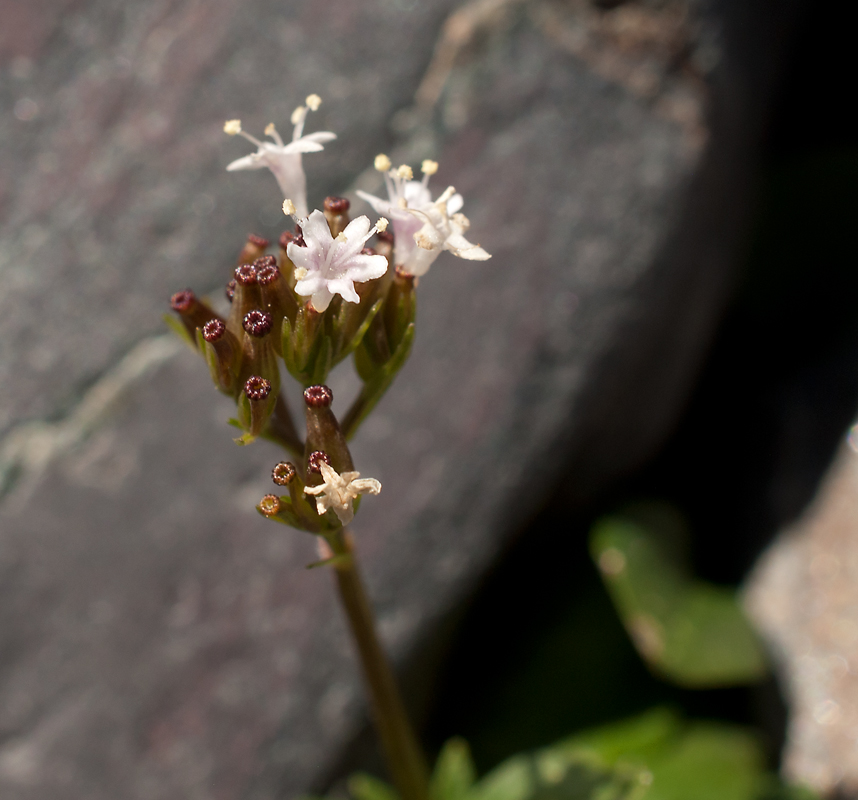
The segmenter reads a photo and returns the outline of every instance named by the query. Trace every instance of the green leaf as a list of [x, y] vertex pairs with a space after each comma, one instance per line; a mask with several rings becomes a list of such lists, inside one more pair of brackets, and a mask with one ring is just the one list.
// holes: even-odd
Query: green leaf
[[732, 589], [717, 586], [694, 579], [679, 557], [680, 543], [664, 523], [665, 515], [631, 513], [600, 519], [591, 533], [591, 552], [621, 618], [639, 652], [653, 670], [677, 684], [692, 688], [724, 686], [756, 681], [765, 676], [767, 669], [765, 651], [742, 610]]
[[356, 773], [349, 778], [348, 785], [350, 793], [355, 800], [399, 800], [399, 797], [395, 790], [388, 784], [365, 773]]
[[446, 742], [439, 755], [430, 783], [430, 797], [434, 800], [464, 800], [476, 779], [476, 771], [467, 742], [460, 738], [455, 738]]
[[649, 764], [652, 775], [651, 786], [645, 800], [754, 800], [757, 796], [763, 774], [763, 755], [755, 739], [748, 733], [736, 727], [714, 723], [694, 723], [676, 743], [659, 757], [653, 757]]

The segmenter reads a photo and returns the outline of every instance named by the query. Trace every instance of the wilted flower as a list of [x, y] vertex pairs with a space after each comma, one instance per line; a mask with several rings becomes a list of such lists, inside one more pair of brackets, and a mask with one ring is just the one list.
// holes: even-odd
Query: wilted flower
[[367, 240], [377, 231], [377, 227], [370, 227], [370, 220], [365, 216], [361, 216], [350, 222], [336, 238], [332, 236], [327, 220], [321, 211], [315, 210], [305, 219], [299, 220], [304, 246], [291, 242], [287, 245], [287, 255], [295, 266], [296, 293], [303, 296], [310, 296], [312, 304], [316, 311], [322, 312], [327, 308], [334, 294], [340, 294], [347, 302], [358, 303], [360, 299], [354, 288], [354, 282], [364, 282], [383, 276], [389, 264], [384, 256], [363, 254], [362, 251]]
[[405, 164], [393, 170], [388, 157], [382, 154], [375, 159], [375, 168], [384, 173], [389, 199], [385, 200], [361, 191], [356, 193], [371, 205], [377, 213], [388, 215], [392, 221], [395, 243], [394, 259], [397, 266], [406, 273], [417, 276], [424, 275], [442, 250], [448, 250], [455, 256], [469, 260], [485, 260], [491, 257], [484, 249], [468, 241], [463, 235], [469, 226], [468, 219], [460, 211], [465, 201], [451, 186], [434, 202], [428, 187], [428, 178], [437, 171], [438, 162], [427, 160], [422, 163], [423, 181], [412, 180], [412, 169]]
[[308, 110], [316, 110], [321, 102], [319, 95], [311, 95], [305, 99], [306, 105], [297, 107], [292, 115], [293, 133], [292, 140], [285, 145], [272, 122], [266, 127], [265, 134], [273, 139], [273, 143], [259, 140], [243, 131], [239, 120], [231, 120], [224, 124], [224, 131], [230, 135], [241, 135], [258, 147], [258, 151], [236, 160], [227, 166], [228, 171], [267, 168], [271, 170], [285, 196], [294, 202], [299, 216], [305, 216], [308, 212], [306, 196], [306, 178], [302, 164], [302, 153], [323, 151], [323, 143], [336, 139], [336, 134], [325, 131], [302, 135]]
[[346, 525], [350, 523], [354, 517], [353, 502], [359, 495], [366, 494], [378, 495], [382, 489], [379, 481], [371, 478], [360, 479], [360, 472], [346, 472], [339, 474], [323, 460], [319, 460], [318, 464], [324, 481], [321, 485], [305, 487], [304, 493], [316, 496], [317, 512], [320, 516], [332, 508], [342, 524]]

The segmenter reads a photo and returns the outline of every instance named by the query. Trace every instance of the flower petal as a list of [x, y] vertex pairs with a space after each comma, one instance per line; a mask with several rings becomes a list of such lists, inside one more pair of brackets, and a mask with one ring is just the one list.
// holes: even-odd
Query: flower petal
[[[353, 281], [347, 278], [340, 278], [338, 279], [330, 279], [326, 281], [327, 291], [340, 295], [345, 300], [349, 302], [356, 303], [360, 303], [360, 296], [355, 292]], [[314, 294], [313, 306], [320, 310], [316, 303]]]
[[260, 169], [265, 167], [266, 163], [261, 159], [257, 153], [254, 153], [238, 159], [230, 163], [226, 168], [227, 171], [233, 171], [255, 169]]
[[461, 194], [457, 193], [450, 198], [447, 202], [447, 213], [451, 216], [461, 210], [464, 204], [463, 198]]
[[379, 255], [367, 255], [359, 254], [351, 258], [348, 263], [348, 268], [345, 273], [345, 277], [353, 281], [364, 282], [378, 278], [385, 274], [388, 268], [388, 262], [386, 257]]
[[376, 213], [386, 215], [391, 215], [393, 205], [390, 201], [371, 195], [366, 192], [359, 190], [357, 190], [356, 194], [373, 208]]
[[322, 211], [315, 209], [306, 220], [301, 220], [301, 227], [304, 238], [308, 245], [312, 241], [316, 242], [326, 250], [334, 241], [327, 221]]
[[312, 295], [311, 302], [315, 310], [320, 313], [326, 310], [333, 296], [332, 292], [325, 286], [322, 286], [319, 290]]

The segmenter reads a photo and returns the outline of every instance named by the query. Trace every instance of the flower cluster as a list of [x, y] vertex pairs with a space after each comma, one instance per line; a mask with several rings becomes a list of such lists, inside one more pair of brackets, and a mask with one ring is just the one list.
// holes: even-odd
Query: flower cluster
[[[374, 225], [366, 215], [351, 219], [348, 198], [326, 197], [321, 210], [309, 211], [302, 155], [320, 151], [337, 136], [327, 131], [303, 134], [308, 112], [318, 110], [322, 99], [312, 94], [292, 113], [292, 140], [285, 144], [273, 123], [264, 130], [270, 141], [261, 141], [243, 131], [240, 120], [229, 120], [224, 127], [226, 134], [243, 136], [258, 150], [228, 164], [227, 171], [269, 168], [284, 195], [283, 211], [295, 224], [283, 233], [273, 253], [268, 240], [252, 235], [245, 242], [226, 288], [229, 310], [221, 314], [190, 290], [176, 293], [170, 302], [178, 317], [167, 320], [206, 360], [216, 387], [236, 400], [237, 414], [230, 422], [243, 432], [235, 441], [246, 445], [260, 436], [277, 442], [294, 455], [295, 462], [280, 462], [271, 474], [276, 485], [289, 488], [285, 496], [267, 495], [257, 507], [264, 516], [323, 536], [351, 522], [362, 494], [379, 494], [380, 482], [355, 472], [347, 441], [382, 396], [408, 357], [414, 336], [417, 282], [443, 250], [466, 260], [486, 260], [490, 255], [464, 237], [470, 223], [462, 213], [463, 199], [451, 186], [433, 200], [427, 183], [439, 165], [427, 159], [422, 165], [423, 179], [417, 182], [407, 164], [394, 169], [387, 155], [378, 155], [374, 165], [384, 176], [389, 199], [357, 192], [381, 216]], [[363, 387], [340, 420], [331, 409], [332, 393], [324, 384], [331, 369], [351, 355]], [[300, 436], [281, 388], [281, 364], [304, 388], [306, 436]]]

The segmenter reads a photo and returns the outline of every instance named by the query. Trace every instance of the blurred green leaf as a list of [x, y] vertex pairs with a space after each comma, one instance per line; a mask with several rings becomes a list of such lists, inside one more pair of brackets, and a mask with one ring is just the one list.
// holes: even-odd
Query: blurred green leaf
[[351, 796], [356, 800], [399, 800], [398, 794], [390, 785], [374, 777], [364, 773], [356, 773], [350, 777], [348, 785]]
[[465, 800], [476, 779], [476, 771], [467, 742], [460, 738], [453, 738], [446, 743], [440, 753], [430, 782], [430, 797], [434, 800]]
[[591, 531], [591, 554], [599, 569], [618, 612], [639, 653], [656, 672], [680, 685], [691, 688], [725, 686], [756, 681], [765, 676], [767, 669], [765, 652], [738, 603], [734, 590], [694, 580], [679, 554], [681, 543], [674, 524], [664, 523], [666, 516], [629, 514], [602, 518]]

